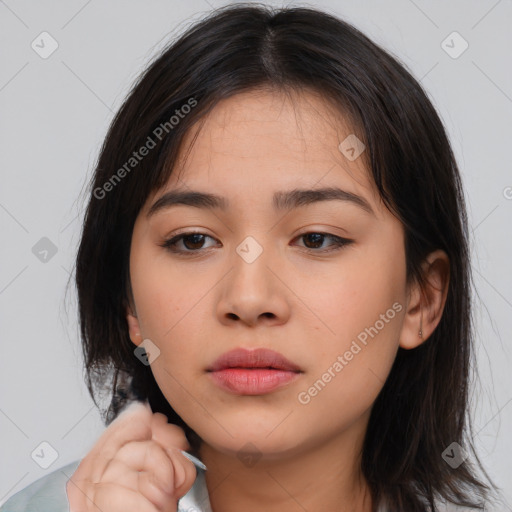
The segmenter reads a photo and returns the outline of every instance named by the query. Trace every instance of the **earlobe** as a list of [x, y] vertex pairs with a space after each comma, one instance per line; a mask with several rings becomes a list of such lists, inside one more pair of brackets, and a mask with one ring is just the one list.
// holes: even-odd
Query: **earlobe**
[[418, 347], [430, 337], [439, 323], [443, 313], [449, 286], [449, 259], [446, 253], [440, 249], [429, 254], [422, 266], [425, 279], [423, 290], [417, 281], [412, 286], [410, 292], [410, 298], [401, 332], [399, 346], [405, 349], [412, 349]]
[[128, 305], [126, 308], [126, 318], [128, 323], [130, 339], [135, 345], [139, 346], [142, 341], [142, 337], [141, 335], [139, 322], [137, 317], [132, 313], [131, 309]]

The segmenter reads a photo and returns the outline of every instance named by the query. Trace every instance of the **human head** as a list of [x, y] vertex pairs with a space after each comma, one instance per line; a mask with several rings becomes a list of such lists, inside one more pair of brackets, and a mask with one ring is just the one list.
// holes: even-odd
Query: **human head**
[[[464, 197], [458, 170], [444, 127], [422, 88], [405, 67], [352, 26], [325, 13], [300, 7], [272, 12], [270, 8], [236, 7], [218, 10], [164, 50], [140, 78], [113, 121], [102, 148], [91, 185], [91, 191], [76, 268], [82, 340], [91, 394], [105, 384], [101, 377], [94, 381], [94, 369], [111, 366], [133, 377], [133, 391], [141, 398], [149, 398], [154, 412], [165, 412], [170, 420], [184, 427], [193, 445], [199, 442], [198, 437], [170, 406], [159, 389], [150, 369], [134, 357], [125, 311], [130, 302], [130, 247], [135, 221], [148, 198], [167, 184], [187, 136], [224, 100], [265, 87], [289, 96], [292, 101], [302, 91], [315, 91], [337, 109], [366, 147], [359, 160], [369, 172], [381, 200], [403, 225], [406, 282], [425, 288], [424, 273], [426, 258], [435, 251], [444, 251], [449, 262], [449, 283], [443, 313], [426, 341], [399, 348], [388, 377], [372, 408], [363, 453], [363, 470], [376, 495], [386, 495], [393, 505], [417, 507], [417, 491], [429, 499], [433, 492], [456, 495], [459, 484], [478, 485], [466, 463], [453, 472], [440, 455], [453, 440], [462, 443], [467, 411], [468, 377], [471, 347], [470, 282]], [[146, 145], [149, 149], [140, 161], [132, 152]], [[152, 149], [147, 137], [156, 137], [163, 136]], [[436, 419], [436, 429], [426, 418]]]

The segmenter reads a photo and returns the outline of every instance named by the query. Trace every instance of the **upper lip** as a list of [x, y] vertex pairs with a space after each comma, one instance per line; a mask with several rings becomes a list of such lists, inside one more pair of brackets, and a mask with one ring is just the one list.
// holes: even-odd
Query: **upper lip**
[[287, 359], [281, 354], [275, 351], [263, 348], [252, 349], [236, 348], [221, 355], [206, 371], [217, 371], [228, 368], [270, 368], [298, 372], [302, 372], [298, 366]]

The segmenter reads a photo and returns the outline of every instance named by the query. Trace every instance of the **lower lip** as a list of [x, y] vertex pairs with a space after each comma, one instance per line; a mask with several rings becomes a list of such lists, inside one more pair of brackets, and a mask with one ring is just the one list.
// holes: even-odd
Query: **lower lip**
[[259, 395], [271, 392], [290, 382], [298, 377], [300, 373], [292, 371], [268, 369], [256, 369], [230, 368], [213, 372], [209, 372], [214, 382], [224, 389], [242, 395]]

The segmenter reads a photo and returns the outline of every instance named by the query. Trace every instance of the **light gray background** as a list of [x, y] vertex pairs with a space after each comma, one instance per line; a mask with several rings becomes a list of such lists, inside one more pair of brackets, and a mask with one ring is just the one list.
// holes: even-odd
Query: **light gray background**
[[[0, 1], [0, 108], [1, 152], [0, 221], [2, 233], [0, 277], [1, 345], [0, 390], [0, 503], [36, 479], [86, 454], [104, 429], [83, 382], [81, 352], [77, 330], [76, 302], [73, 286], [66, 300], [64, 293], [76, 250], [85, 206], [79, 193], [89, 177], [108, 125], [136, 76], [163, 45], [191, 23], [225, 2], [212, 0], [164, 1]], [[462, 172], [468, 198], [473, 247], [473, 266], [479, 297], [475, 311], [478, 330], [478, 357], [482, 386], [474, 388], [475, 442], [486, 467], [512, 503], [512, 402], [510, 336], [512, 329], [512, 279], [511, 264], [512, 177], [510, 160], [512, 99], [511, 32], [512, 1], [449, 1], [395, 0], [331, 1], [289, 4], [318, 6], [347, 19], [402, 60], [427, 89], [448, 130]], [[50, 33], [60, 46], [50, 57], [43, 59], [30, 46], [44, 30]], [[30, 455], [45, 440], [58, 452], [58, 457], [48, 469], [41, 469]], [[470, 44], [458, 58], [451, 58], [441, 44], [455, 30]], [[48, 237], [57, 248], [57, 253], [42, 263], [31, 250], [42, 237]], [[461, 41], [448, 42], [454, 52], [461, 48]]]

